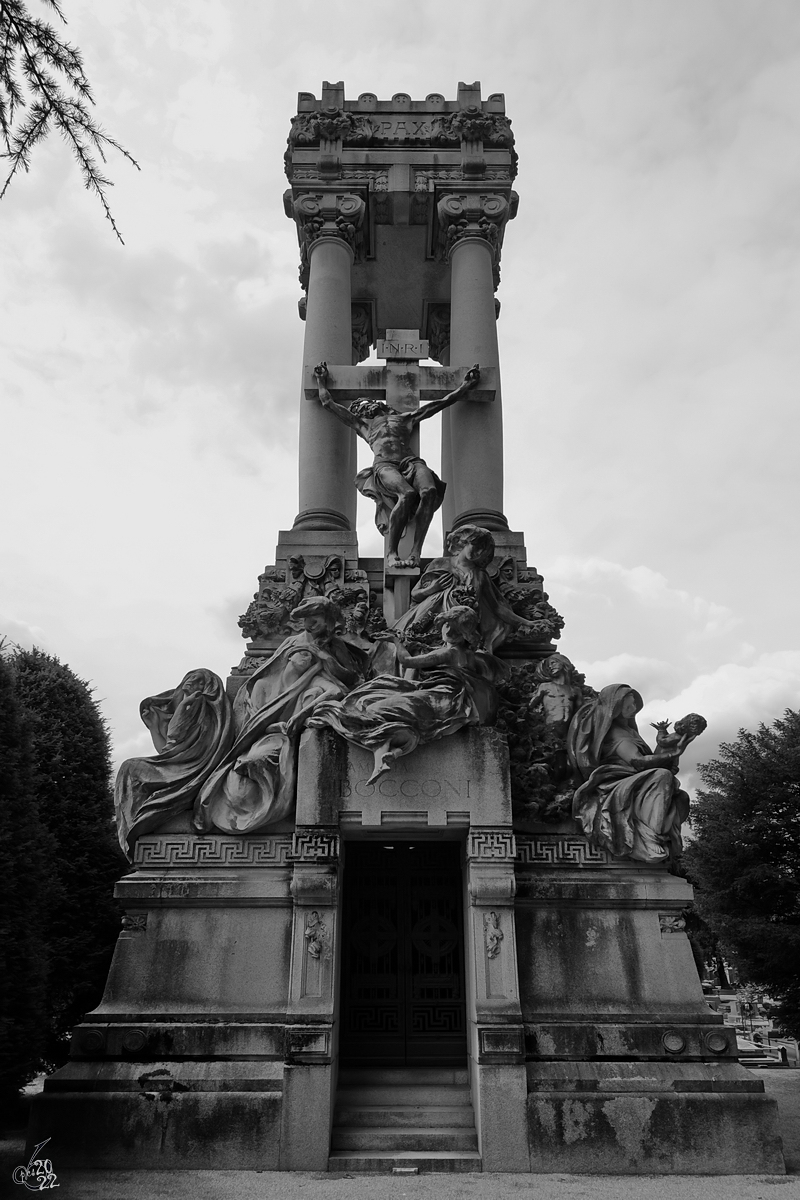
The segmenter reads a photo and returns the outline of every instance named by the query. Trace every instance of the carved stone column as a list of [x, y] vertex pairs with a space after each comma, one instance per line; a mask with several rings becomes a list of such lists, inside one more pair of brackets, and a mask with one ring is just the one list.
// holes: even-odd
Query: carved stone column
[[[352, 361], [351, 290], [351, 269], [358, 249], [365, 204], [358, 195], [323, 192], [301, 196], [293, 205], [293, 214], [299, 226], [301, 245], [301, 280], [308, 288], [305, 325], [304, 366], [313, 367], [324, 360], [332, 364], [348, 364]], [[356, 492], [353, 480], [356, 460], [355, 433], [325, 410], [316, 400], [307, 400], [302, 393], [300, 419], [299, 472], [299, 511], [294, 527], [312, 530], [347, 530], [355, 528]]]
[[[481, 367], [499, 367], [494, 292], [499, 275], [499, 259], [504, 225], [515, 209], [502, 195], [469, 193], [445, 196], [437, 205], [440, 245], [451, 265], [450, 363], [480, 363]], [[508, 529], [503, 510], [503, 428], [501, 399], [499, 385], [493, 404], [461, 403], [451, 407], [443, 434], [444, 455], [452, 461], [451, 500], [447, 513], [452, 512], [452, 527], [471, 522], [492, 530]]]

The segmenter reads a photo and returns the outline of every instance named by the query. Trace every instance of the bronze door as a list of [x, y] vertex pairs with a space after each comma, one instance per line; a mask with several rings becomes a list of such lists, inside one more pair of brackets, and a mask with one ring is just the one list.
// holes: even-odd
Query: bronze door
[[460, 855], [457, 843], [395, 842], [388, 844], [357, 842], [347, 844], [343, 905], [342, 1014], [340, 1051], [343, 1065], [426, 1066], [462, 1066], [466, 1059], [466, 1025]]

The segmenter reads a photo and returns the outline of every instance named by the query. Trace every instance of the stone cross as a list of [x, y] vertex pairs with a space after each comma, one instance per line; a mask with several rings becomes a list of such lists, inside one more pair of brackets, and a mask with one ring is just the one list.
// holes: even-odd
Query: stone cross
[[[460, 384], [472, 364], [456, 367], [420, 365], [420, 360], [428, 356], [429, 342], [420, 338], [418, 330], [387, 329], [385, 338], [377, 342], [377, 356], [384, 359], [385, 366], [362, 366], [328, 365], [328, 389], [338, 402], [345, 403], [360, 398], [381, 400], [398, 412], [414, 412], [424, 403], [441, 398]], [[397, 619], [408, 608], [411, 582], [420, 575], [419, 568], [391, 568], [385, 567], [385, 605], [387, 620]], [[469, 392], [458, 403], [483, 403], [495, 401], [497, 368], [482, 368], [479, 387]], [[312, 402], [318, 400], [318, 385], [311, 366], [304, 367], [304, 388], [306, 399]], [[413, 435], [411, 447], [414, 454], [419, 454], [419, 429]], [[401, 556], [407, 539], [410, 546], [411, 536], [408, 530], [401, 544]]]
[[[459, 385], [472, 364], [456, 367], [420, 365], [420, 359], [428, 357], [428, 341], [420, 339], [417, 330], [387, 329], [387, 337], [377, 342], [377, 356], [385, 360], [385, 366], [340, 366], [328, 364], [329, 378], [327, 387], [338, 402], [348, 402], [360, 397], [381, 400], [400, 413], [417, 411], [421, 403], [438, 399]], [[458, 403], [490, 402], [494, 400], [496, 388], [496, 368], [482, 368], [480, 385]], [[304, 389], [307, 400], [318, 400], [318, 387], [311, 365], [304, 368]]]

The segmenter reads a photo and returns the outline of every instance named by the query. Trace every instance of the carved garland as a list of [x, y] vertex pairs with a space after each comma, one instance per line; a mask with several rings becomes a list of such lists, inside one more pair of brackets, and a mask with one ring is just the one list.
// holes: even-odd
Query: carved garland
[[500, 927], [500, 917], [496, 911], [492, 910], [483, 915], [485, 947], [487, 958], [494, 959], [499, 955], [504, 935]]

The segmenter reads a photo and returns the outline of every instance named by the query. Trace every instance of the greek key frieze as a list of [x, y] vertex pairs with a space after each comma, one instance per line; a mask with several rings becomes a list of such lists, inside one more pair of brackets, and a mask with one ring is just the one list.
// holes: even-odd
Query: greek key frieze
[[339, 835], [316, 832], [303, 832], [293, 834], [291, 846], [291, 858], [303, 861], [317, 861], [322, 860], [335, 861], [339, 856]]
[[519, 864], [551, 866], [563, 865], [570, 866], [605, 865], [612, 861], [610, 856], [605, 850], [592, 846], [581, 837], [545, 837], [518, 837], [516, 859]]
[[510, 831], [498, 830], [471, 830], [469, 835], [467, 852], [470, 859], [481, 861], [512, 861], [517, 854], [514, 834]]
[[133, 862], [139, 868], [182, 866], [285, 866], [288, 862], [291, 849], [291, 839], [287, 837], [237, 839], [213, 836], [199, 838], [189, 835], [141, 837], [136, 843]]

